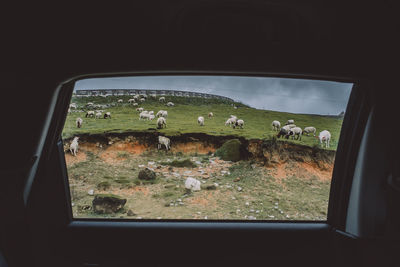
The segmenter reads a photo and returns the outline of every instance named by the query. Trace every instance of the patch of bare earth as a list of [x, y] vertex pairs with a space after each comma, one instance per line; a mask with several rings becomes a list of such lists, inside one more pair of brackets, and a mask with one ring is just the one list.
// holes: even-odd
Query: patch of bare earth
[[196, 152], [202, 154], [206, 154], [209, 152], [215, 152], [216, 148], [214, 146], [210, 145], [206, 145], [200, 142], [188, 142], [186, 143], [181, 143], [175, 144], [171, 147], [171, 151], [175, 153], [177, 152], [188, 153], [194, 153]]
[[300, 178], [306, 178], [304, 179], [315, 177], [322, 181], [330, 181], [332, 177], [333, 165], [325, 164], [323, 168], [319, 167], [316, 163], [296, 162], [290, 162], [288, 163], [282, 163], [276, 164], [272, 167], [267, 167], [273, 177], [279, 181], [288, 177], [294, 176]]
[[67, 153], [66, 152], [65, 157], [66, 163], [68, 167], [76, 163], [81, 162], [86, 160], [86, 153], [83, 152], [85, 151], [79, 150], [76, 156], [71, 155], [73, 154]]

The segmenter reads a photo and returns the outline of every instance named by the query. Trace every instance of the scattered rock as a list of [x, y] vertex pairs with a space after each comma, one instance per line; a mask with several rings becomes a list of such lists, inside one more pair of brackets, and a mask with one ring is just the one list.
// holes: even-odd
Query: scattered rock
[[238, 177], [236, 178], [232, 181], [236, 182], [240, 181], [240, 178]]
[[246, 202], [245, 205], [248, 206], [251, 204], [248, 202]]
[[115, 213], [121, 210], [126, 203], [127, 199], [122, 198], [119, 196], [111, 194], [96, 194], [92, 202], [93, 210], [95, 212], [101, 214], [108, 213], [106, 214]]
[[148, 168], [144, 168], [146, 169], [140, 171], [138, 177], [138, 179], [143, 180], [154, 180], [156, 177], [156, 173], [152, 170]]
[[243, 189], [239, 186], [237, 189], [240, 193]]
[[130, 216], [135, 216], [136, 215], [132, 210], [128, 210], [127, 215]]
[[193, 191], [200, 191], [201, 189], [201, 184], [199, 180], [198, 182], [198, 180], [191, 177], [188, 177], [185, 182], [185, 188], [190, 190]]
[[94, 194], [94, 190], [92, 189], [91, 188], [88, 192], [89, 195], [93, 196]]
[[251, 220], [256, 220], [256, 217], [252, 216], [248, 216], [248, 219]]

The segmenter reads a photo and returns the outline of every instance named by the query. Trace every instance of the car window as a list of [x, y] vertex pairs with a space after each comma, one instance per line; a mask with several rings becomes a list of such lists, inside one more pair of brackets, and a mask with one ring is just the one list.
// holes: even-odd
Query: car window
[[62, 132], [73, 218], [92, 218], [177, 220], [326, 220], [333, 167], [342, 124], [348, 100], [353, 83], [284, 78], [224, 76], [137, 76], [132, 77], [92, 78], [77, 81], [72, 95], [64, 128]]

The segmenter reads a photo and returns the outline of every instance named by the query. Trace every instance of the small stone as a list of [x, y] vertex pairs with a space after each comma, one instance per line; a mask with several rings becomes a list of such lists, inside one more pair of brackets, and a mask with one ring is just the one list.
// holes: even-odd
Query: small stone
[[158, 217], [155, 219], [162, 219], [162, 217]]
[[204, 219], [207, 220], [208, 218], [209, 217], [205, 216]]
[[205, 181], [201, 181], [203, 184], [207, 182]]
[[236, 211], [237, 213], [240, 212], [240, 209], [237, 209]]
[[255, 211], [257, 214], [261, 212], [258, 210]]
[[203, 164], [199, 161], [195, 161], [196, 164], [200, 165]]
[[248, 219], [251, 220], [256, 220], [256, 217], [252, 216], [248, 216]]
[[181, 199], [177, 199], [178, 202], [182, 202], [182, 200]]
[[72, 202], [71, 205], [73, 208], [75, 205], [75, 203]]
[[286, 218], [290, 218], [290, 216], [288, 215], [286, 215]]
[[149, 168], [145, 168], [145, 169], [140, 171], [138, 175], [138, 179], [143, 180], [154, 180], [156, 177], [156, 173], [152, 170]]
[[240, 181], [240, 178], [238, 177], [234, 179], [234, 182], [236, 182]]
[[249, 212], [254, 212], [254, 209], [250, 209]]
[[137, 217], [137, 219], [142, 219], [142, 217]]
[[132, 210], [128, 210], [127, 215], [130, 216], [135, 216], [136, 215]]
[[92, 189], [88, 191], [88, 194], [92, 196], [94, 195], [94, 190]]
[[147, 166], [141, 164], [137, 166], [140, 168], [143, 168]]
[[236, 200], [236, 198], [234, 197], [232, 197], [232, 200]]
[[241, 187], [238, 187], [237, 189], [240, 193], [243, 189]]
[[214, 184], [217, 188], [219, 185], [218, 183], [214, 183]]
[[272, 215], [267, 216], [270, 218], [274, 218], [276, 216]]
[[246, 202], [245, 205], [248, 206], [251, 204], [248, 202]]

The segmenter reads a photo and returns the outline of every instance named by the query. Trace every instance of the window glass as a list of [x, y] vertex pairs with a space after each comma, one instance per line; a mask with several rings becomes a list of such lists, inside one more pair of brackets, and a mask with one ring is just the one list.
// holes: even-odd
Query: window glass
[[76, 82], [62, 135], [71, 196], [73, 218], [87, 218], [223, 220], [326, 220], [332, 172], [342, 124], [352, 84], [326, 81], [282, 78], [223, 76], [144, 76], [136, 77], [95, 78], [80, 80]]

